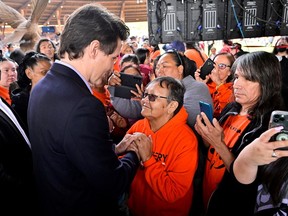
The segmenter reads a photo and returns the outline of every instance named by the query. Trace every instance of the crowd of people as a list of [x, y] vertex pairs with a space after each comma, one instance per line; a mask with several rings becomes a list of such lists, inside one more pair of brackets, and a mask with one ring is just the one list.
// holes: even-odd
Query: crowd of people
[[[197, 41], [172, 41], [160, 49], [159, 44], [150, 44], [147, 38], [140, 45], [135, 37], [130, 35], [130, 30], [120, 18], [98, 4], [90, 3], [77, 9], [68, 18], [61, 33], [59, 47], [47, 38], [41, 38], [33, 50], [23, 52], [11, 43], [7, 44], [0, 57], [0, 199], [3, 211], [15, 215], [21, 209], [22, 213], [35, 216], [77, 216], [81, 215], [148, 216], [154, 215], [165, 216], [210, 216], [214, 215], [259, 216], [288, 215], [288, 173], [287, 169], [288, 159], [288, 112], [287, 87], [288, 67], [288, 37], [284, 36], [277, 41], [273, 52], [260, 51], [244, 52], [239, 44], [223, 39], [223, 48], [218, 51], [211, 45], [211, 54], [207, 55]], [[115, 94], [116, 89], [120, 91], [126, 88], [121, 79], [126, 75], [143, 80], [130, 91], [132, 97], [125, 98]], [[271, 113], [276, 110], [287, 111], [282, 117], [284, 124], [270, 129]], [[213, 108], [213, 121], [209, 121], [207, 115], [200, 110], [199, 102], [209, 103]], [[201, 78], [201, 69], [207, 60], [213, 61], [213, 68], [205, 78]], [[287, 135], [279, 139], [271, 139], [279, 132]]]

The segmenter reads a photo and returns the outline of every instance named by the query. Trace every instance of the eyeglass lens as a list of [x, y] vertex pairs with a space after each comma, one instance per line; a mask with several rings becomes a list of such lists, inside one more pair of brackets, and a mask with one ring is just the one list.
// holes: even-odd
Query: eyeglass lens
[[144, 93], [143, 96], [143, 98], [146, 98], [148, 95], [148, 100], [152, 102], [154, 102], [156, 100], [157, 96], [153, 94]]
[[217, 65], [219, 66], [218, 67], [221, 69], [226, 69], [224, 68], [229, 67], [231, 66], [221, 63]]

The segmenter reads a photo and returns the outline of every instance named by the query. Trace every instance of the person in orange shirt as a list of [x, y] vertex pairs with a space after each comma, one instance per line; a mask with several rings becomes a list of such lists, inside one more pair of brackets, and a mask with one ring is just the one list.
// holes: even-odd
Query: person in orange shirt
[[10, 106], [12, 102], [9, 93], [10, 84], [16, 81], [17, 79], [17, 63], [11, 59], [3, 58], [0, 61], [0, 95]]
[[218, 117], [223, 109], [229, 102], [233, 101], [233, 84], [232, 82], [233, 76], [231, 68], [235, 60], [234, 56], [229, 53], [218, 53], [214, 59], [214, 68], [208, 76], [205, 77], [207, 78], [203, 81], [200, 77], [201, 68], [197, 69], [195, 73], [195, 79], [206, 83], [208, 87], [213, 101], [214, 109], [214, 117]]
[[130, 43], [126, 42], [125, 41], [122, 45], [121, 49], [120, 54], [114, 63], [113, 70], [113, 71], [120, 72], [121, 68], [120, 64], [122, 57], [126, 54], [134, 54], [135, 52], [135, 51], [133, 47]]
[[201, 51], [198, 47], [197, 43], [195, 42], [186, 42], [186, 49], [184, 53], [190, 60], [194, 60], [196, 64], [197, 68], [198, 68], [204, 64], [204, 63], [208, 58], [208, 57], [205, 52]]
[[150, 54], [150, 66], [153, 67], [153, 63], [155, 59], [157, 56], [161, 55], [161, 52], [158, 44], [151, 44], [151, 48], [152, 50]]
[[[138, 121], [128, 130], [127, 134], [136, 134], [140, 132], [146, 134], [152, 141], [152, 150], [151, 155], [142, 155], [139, 153], [142, 163], [142, 167], [138, 168], [129, 191], [128, 205], [129, 209], [133, 216], [149, 216], [153, 215], [162, 216], [188, 216], [192, 204], [193, 192], [193, 180], [198, 164], [198, 141], [193, 131], [187, 124], [188, 113], [183, 106], [185, 87], [177, 80], [171, 77], [158, 77], [149, 83], [146, 88], [141, 101], [142, 109], [141, 113], [145, 118]], [[142, 146], [136, 142], [138, 148], [142, 148]]]
[[[236, 100], [226, 105], [218, 119], [214, 118], [211, 123], [203, 111], [196, 119], [195, 130], [200, 134], [204, 141], [204, 145], [208, 146], [205, 172], [203, 182], [203, 200], [206, 211], [204, 216], [227, 215], [239, 216], [258, 215], [281, 215], [281, 201], [275, 207], [275, 213], [271, 211], [263, 214], [255, 211], [267, 210], [269, 198], [266, 193], [262, 198], [257, 192], [264, 190], [254, 183], [239, 183], [233, 174], [233, 163], [236, 162], [243, 149], [248, 148], [252, 148], [252, 143], [256, 140], [263, 140], [261, 134], [267, 130], [269, 124], [270, 116], [273, 110], [279, 110], [283, 109], [283, 101], [281, 95], [281, 78], [280, 65], [276, 57], [271, 53], [260, 51], [246, 54], [237, 59], [231, 68], [234, 73], [233, 88], [233, 93]], [[287, 175], [283, 178], [274, 176], [280, 166], [275, 165], [265, 178], [270, 184], [266, 188], [267, 190], [278, 188], [276, 192], [278, 196], [283, 188], [282, 182], [277, 179], [287, 180]], [[285, 210], [287, 209], [287, 199], [284, 199], [282, 203]], [[267, 157], [273, 157], [273, 148], [268, 153]], [[260, 205], [260, 209], [255, 209], [256, 202]], [[259, 154], [261, 148], [253, 147]], [[280, 168], [287, 170], [287, 164]], [[262, 152], [261, 157], [265, 158], [267, 156]], [[259, 180], [259, 175], [252, 175]], [[269, 210], [273, 207], [269, 202]], [[262, 145], [268, 146], [264, 141]], [[271, 138], [266, 136], [267, 141]]]

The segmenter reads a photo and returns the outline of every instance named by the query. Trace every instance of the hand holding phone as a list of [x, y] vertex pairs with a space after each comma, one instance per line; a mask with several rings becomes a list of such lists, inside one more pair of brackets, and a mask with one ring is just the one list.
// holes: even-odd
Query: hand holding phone
[[201, 101], [199, 101], [200, 111], [205, 113], [211, 123], [212, 123], [213, 117], [213, 108], [211, 104]]
[[136, 96], [130, 91], [132, 90], [137, 92], [136, 84], [140, 87], [142, 83], [143, 79], [142, 76], [136, 76], [128, 74], [123, 73], [119, 73], [122, 75], [120, 77], [121, 81], [121, 86], [116, 86], [118, 85], [113, 86], [109, 86], [108, 89], [112, 97], [119, 97], [129, 99], [130, 99]]
[[211, 73], [211, 72], [214, 68], [214, 66], [215, 62], [209, 58], [208, 58], [202, 66], [200, 70], [200, 75], [199, 75], [202, 80], [205, 80], [207, 75]]

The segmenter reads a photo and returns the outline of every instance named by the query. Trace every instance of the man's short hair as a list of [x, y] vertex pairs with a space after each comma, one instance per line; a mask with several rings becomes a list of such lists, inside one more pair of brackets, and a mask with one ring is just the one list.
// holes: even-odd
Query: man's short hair
[[63, 31], [61, 35], [59, 51], [59, 55], [62, 59], [65, 53], [67, 53], [70, 60], [79, 58], [83, 57], [84, 53], [84, 49], [94, 40], [98, 40], [100, 43], [100, 49], [107, 55], [111, 54], [115, 51], [117, 47], [118, 39], [124, 41], [128, 38], [130, 33], [129, 29], [121, 19], [115, 15], [111, 13], [105, 8], [99, 4], [93, 3], [82, 6], [77, 9], [71, 14], [67, 20]]

